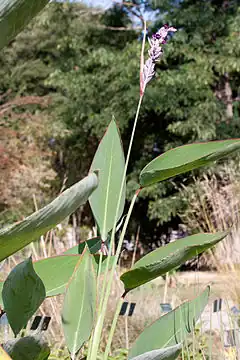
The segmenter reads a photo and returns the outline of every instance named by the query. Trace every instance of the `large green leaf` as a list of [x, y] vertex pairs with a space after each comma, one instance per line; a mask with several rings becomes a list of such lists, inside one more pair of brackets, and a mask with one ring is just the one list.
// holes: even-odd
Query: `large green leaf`
[[28, 336], [9, 341], [3, 345], [4, 350], [11, 356], [13, 360], [47, 360], [50, 354], [50, 349], [46, 342], [42, 341], [41, 335], [37, 335], [35, 336]]
[[93, 327], [96, 309], [96, 275], [92, 260], [92, 257], [86, 248], [77, 265], [73, 275], [68, 285], [64, 301], [62, 316], [62, 321], [65, 338], [67, 346], [71, 354], [72, 359], [75, 359], [75, 355], [78, 351], [89, 338]]
[[4, 283], [2, 293], [4, 308], [10, 325], [15, 335], [17, 335], [21, 329], [25, 326], [28, 321], [39, 307], [45, 298], [46, 294], [44, 284], [34, 270], [31, 258], [29, 258], [16, 266], [10, 273]]
[[0, 261], [4, 259], [19, 250], [51, 229], [75, 211], [78, 207], [86, 202], [88, 198], [98, 185], [98, 179], [96, 173], [92, 173], [65, 191], [49, 204], [40, 210], [34, 213], [22, 221], [9, 227], [0, 230]]
[[129, 359], [132, 359], [147, 352], [155, 350], [167, 348], [178, 344], [182, 344], [183, 342], [192, 331], [201, 314], [208, 302], [210, 291], [210, 287], [207, 287], [205, 291], [201, 293], [198, 297], [190, 301], [184, 303], [180, 306], [172, 311], [161, 317], [143, 331], [133, 345], [129, 353]]
[[208, 164], [213, 161], [217, 160], [239, 149], [240, 147], [240, 139], [231, 139], [233, 140], [216, 141], [205, 143], [199, 143], [187, 145], [175, 148], [164, 153], [153, 160], [147, 165], [143, 169], [140, 174], [140, 185], [143, 187], [148, 186], [155, 183], [200, 167]]
[[[42, 280], [46, 289], [46, 297], [53, 296], [63, 294], [76, 266], [81, 259], [81, 255], [62, 255], [41, 260], [34, 263], [34, 267], [36, 272]], [[97, 273], [99, 260], [99, 255], [91, 255], [94, 268]], [[103, 262], [101, 267], [101, 271], [104, 271], [105, 269], [106, 256], [103, 257]], [[110, 267], [113, 262], [114, 256], [111, 257]]]
[[183, 345], [179, 344], [173, 346], [162, 349], [153, 350], [137, 356], [132, 359], [133, 360], [175, 360], [178, 356], [180, 353], [182, 346]]
[[[80, 258], [80, 256], [68, 255], [70, 256], [60, 256], [52, 257], [40, 260], [34, 263], [33, 264], [34, 269], [43, 282], [46, 292], [47, 297], [58, 295], [64, 293], [68, 282], [73, 273], [74, 269]], [[0, 295], [0, 305], [3, 305], [2, 298]], [[0, 283], [0, 290], [3, 286], [3, 283]]]
[[134, 264], [133, 268], [129, 271], [125, 272], [120, 278], [123, 282], [126, 290], [130, 290], [158, 277], [181, 265], [187, 260], [197, 255], [210, 248], [223, 239], [229, 232], [220, 232], [215, 234], [206, 233], [202, 233], [179, 239], [148, 254]]
[[82, 256], [70, 255], [64, 255], [44, 259], [34, 263], [34, 268], [36, 272], [43, 282], [46, 290], [46, 297], [58, 295], [64, 293], [67, 285], [72, 275], [77, 264], [80, 260]]
[[0, 5], [0, 49], [2, 48], [12, 40], [29, 22], [50, 0], [1, 0]]
[[[80, 258], [80, 255], [62, 255], [60, 256], [52, 257], [37, 261], [33, 265], [34, 269], [43, 282], [46, 292], [46, 296], [49, 297], [59, 295], [64, 293], [67, 285]], [[100, 256], [95, 254], [93, 257], [93, 264], [97, 273], [98, 267]], [[106, 267], [106, 262], [107, 256], [103, 256], [102, 259], [101, 272], [104, 272]], [[2, 296], [1, 295], [3, 286], [3, 282], [0, 282], [0, 306], [3, 306]], [[114, 256], [111, 256], [109, 268], [111, 268], [114, 262]]]
[[[99, 184], [98, 188], [91, 196], [89, 200], [94, 216], [99, 228], [102, 239], [106, 241], [108, 232], [113, 228], [119, 196], [124, 170], [125, 163], [123, 150], [119, 133], [116, 123], [112, 121], [100, 143], [92, 163], [90, 171], [99, 170]], [[123, 212], [125, 201], [125, 186], [124, 184], [117, 220], [119, 220]]]

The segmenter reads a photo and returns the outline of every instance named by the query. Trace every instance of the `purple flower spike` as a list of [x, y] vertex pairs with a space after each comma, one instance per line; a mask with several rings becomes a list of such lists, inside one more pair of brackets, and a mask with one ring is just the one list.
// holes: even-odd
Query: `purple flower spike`
[[155, 71], [155, 66], [157, 62], [159, 62], [162, 56], [163, 52], [162, 45], [165, 44], [168, 36], [169, 32], [174, 32], [178, 31], [173, 27], [171, 27], [167, 24], [164, 24], [156, 33], [152, 35], [152, 39], [147, 39], [149, 40], [150, 48], [148, 52], [149, 56], [149, 57], [145, 63], [143, 69], [141, 81], [141, 94], [143, 94], [145, 90], [147, 84], [154, 78], [156, 70]]

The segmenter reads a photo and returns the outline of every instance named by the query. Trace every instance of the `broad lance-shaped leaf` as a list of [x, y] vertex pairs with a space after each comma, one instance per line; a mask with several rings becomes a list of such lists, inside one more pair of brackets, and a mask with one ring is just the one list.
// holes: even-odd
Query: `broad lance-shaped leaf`
[[44, 285], [42, 281], [33, 269], [32, 260], [29, 258], [16, 266], [10, 273], [4, 283], [2, 293], [4, 308], [10, 325], [15, 335], [17, 335], [20, 331], [27, 323], [27, 322], [33, 315], [39, 307], [45, 298], [46, 294]]
[[78, 262], [79, 262], [81, 258], [80, 254], [79, 256], [70, 255], [66, 256], [58, 256], [45, 259], [38, 261], [34, 264], [35, 271], [42, 280], [44, 284], [46, 291], [46, 296], [53, 296], [58, 295], [64, 293], [67, 285], [71, 277]]
[[78, 263], [71, 279], [68, 285], [65, 296], [62, 314], [62, 321], [65, 338], [67, 346], [71, 354], [71, 358], [74, 359], [77, 352], [89, 338], [93, 327], [96, 309], [96, 275], [91, 256], [87, 248], [86, 248]]
[[65, 191], [49, 204], [40, 210], [34, 213], [22, 221], [0, 230], [0, 261], [4, 259], [27, 245], [51, 229], [66, 218], [66, 217], [74, 212], [78, 207], [86, 202], [91, 194], [96, 188], [98, 184], [98, 179], [96, 173], [92, 173]]
[[0, 50], [13, 39], [29, 22], [34, 16], [36, 16], [39, 11], [43, 9], [43, 8], [50, 0], [1, 0], [0, 3]]
[[[60, 256], [52, 257], [37, 261], [33, 265], [34, 269], [43, 282], [46, 292], [46, 297], [56, 296], [64, 293], [67, 285], [80, 258], [80, 255], [62, 255]], [[100, 259], [99, 255], [92, 255], [93, 260], [93, 264], [95, 268], [96, 273], [98, 272], [98, 268], [99, 260]], [[104, 272], [106, 267], [106, 262], [107, 256], [103, 256], [101, 268], [101, 272]], [[3, 307], [2, 292], [4, 282], [0, 282], [0, 306]], [[111, 268], [114, 262], [115, 257], [111, 256], [109, 268]]]
[[191, 144], [175, 148], [164, 153], [153, 160], [147, 165], [143, 169], [140, 174], [140, 185], [144, 187], [186, 172], [203, 166], [208, 164], [232, 153], [240, 148], [240, 139], [230, 139], [232, 140], [217, 141], [202, 143]]
[[132, 359], [133, 360], [172, 360], [177, 359], [177, 358], [181, 351], [182, 345], [180, 344], [162, 349], [153, 350], [137, 356]]
[[128, 358], [132, 360], [141, 355], [147, 352], [152, 352], [152, 351], [171, 347], [182, 343], [192, 331], [194, 329], [195, 325], [208, 302], [210, 291], [210, 287], [207, 287], [199, 296], [192, 300], [184, 303], [177, 308], [156, 320], [155, 322], [144, 330], [136, 340], [129, 352]]
[[[62, 256], [53, 257], [41, 260], [34, 263], [34, 267], [36, 272], [43, 282], [46, 289], [46, 297], [55, 296], [64, 293], [67, 285], [73, 273], [76, 266], [81, 259], [81, 255], [60, 255]], [[97, 270], [98, 272], [99, 255], [91, 255], [93, 265], [97, 274]], [[101, 269], [102, 273], [105, 269], [106, 256], [104, 256], [102, 265]], [[112, 256], [110, 262], [110, 269], [114, 260], [114, 256]]]
[[[105, 134], [100, 143], [93, 160], [90, 171], [99, 170], [99, 184], [98, 188], [91, 196], [89, 200], [92, 211], [99, 228], [101, 236], [104, 241], [107, 239], [108, 232], [113, 228], [115, 219], [116, 212], [125, 165], [124, 155], [120, 135], [115, 121], [112, 120]], [[123, 212], [125, 201], [125, 183], [117, 216], [117, 221], [119, 220]]]
[[205, 233], [200, 233], [180, 239], [159, 248], [148, 254], [135, 263], [132, 269], [124, 273], [120, 278], [123, 282], [126, 290], [128, 291], [135, 288], [160, 276], [165, 274], [171, 270], [176, 268], [186, 261], [210, 248], [227, 236], [228, 232], [213, 233], [215, 234]]
[[[4, 350], [11, 356], [13, 360], [48, 360], [50, 353], [50, 349], [47, 343], [42, 340], [42, 335], [36, 335], [34, 336], [28, 336], [21, 338], [16, 339], [7, 341], [3, 346]], [[5, 360], [1, 358], [0, 358], [0, 359]]]

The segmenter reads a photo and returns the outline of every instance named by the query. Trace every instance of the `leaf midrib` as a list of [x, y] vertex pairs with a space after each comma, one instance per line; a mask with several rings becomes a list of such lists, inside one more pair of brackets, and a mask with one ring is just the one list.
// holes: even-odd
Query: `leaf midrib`
[[113, 140], [112, 138], [111, 147], [110, 163], [109, 166], [108, 179], [106, 193], [106, 197], [104, 213], [103, 226], [102, 237], [104, 241], [106, 240], [105, 238], [107, 235], [106, 226], [107, 220], [108, 204], [110, 184], [111, 177], [112, 171], [113, 155], [112, 157], [113, 151]]

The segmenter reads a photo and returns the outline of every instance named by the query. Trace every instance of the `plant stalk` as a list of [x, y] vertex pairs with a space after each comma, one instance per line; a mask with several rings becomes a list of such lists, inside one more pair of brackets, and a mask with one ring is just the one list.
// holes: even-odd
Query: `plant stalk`
[[[106, 263], [106, 267], [100, 299], [97, 321], [95, 329], [94, 329], [92, 345], [88, 359], [92, 360], [96, 360], [98, 350], [100, 342], [103, 325], [112, 284], [114, 274], [124, 238], [129, 220], [132, 212], [133, 207], [137, 197], [140, 190], [137, 191], [133, 198], [129, 208], [127, 216], [124, 223], [123, 229], [121, 234], [116, 252], [113, 266], [111, 271], [109, 283], [107, 280], [109, 268], [110, 260], [115, 239], [115, 235], [117, 224], [119, 209], [120, 209], [121, 199], [125, 184], [127, 171], [131, 152], [136, 129], [138, 119], [143, 98], [144, 92], [142, 85], [142, 74], [144, 59], [144, 52], [146, 37], [146, 22], [144, 22], [144, 35], [142, 45], [141, 55], [140, 62], [140, 96], [136, 113], [133, 127], [129, 144], [124, 170], [123, 176], [120, 189], [118, 201], [116, 209], [115, 218], [110, 240], [109, 249], [108, 255]], [[110, 341], [109, 348], [110, 348], [111, 343]]]
[[121, 249], [121, 245], [123, 241], [126, 231], [131, 215], [135, 202], [140, 191], [140, 189], [134, 194], [126, 217], [123, 228], [119, 241], [117, 249], [114, 260], [113, 266], [111, 270], [110, 276], [103, 301], [101, 309], [99, 309], [99, 315], [93, 336], [92, 346], [90, 358], [92, 360], [96, 360], [99, 346], [101, 338], [102, 329], [103, 329], [104, 320], [106, 313], [108, 301], [111, 290], [113, 280], [116, 266]]
[[109, 269], [110, 257], [112, 253], [113, 246], [115, 238], [116, 227], [117, 227], [118, 214], [121, 202], [121, 198], [123, 191], [125, 183], [128, 166], [134, 138], [138, 119], [141, 106], [144, 94], [142, 80], [144, 61], [144, 53], [146, 38], [146, 23], [144, 20], [144, 33], [141, 50], [140, 63], [140, 96], [136, 113], [133, 127], [130, 140], [126, 159], [123, 176], [121, 184], [119, 196], [115, 216], [114, 223], [111, 235], [111, 238], [109, 246], [109, 251], [107, 260], [105, 273], [101, 295], [100, 300], [100, 312], [103, 303], [104, 295], [106, 290], [107, 278], [108, 271]]
[[123, 303], [124, 299], [125, 298], [121, 297], [118, 302], [116, 308], [116, 309], [112, 323], [108, 338], [108, 339], [105, 351], [103, 360], [107, 360], [111, 349], [111, 345], [112, 343], [113, 337], [116, 327], [121, 307]]

